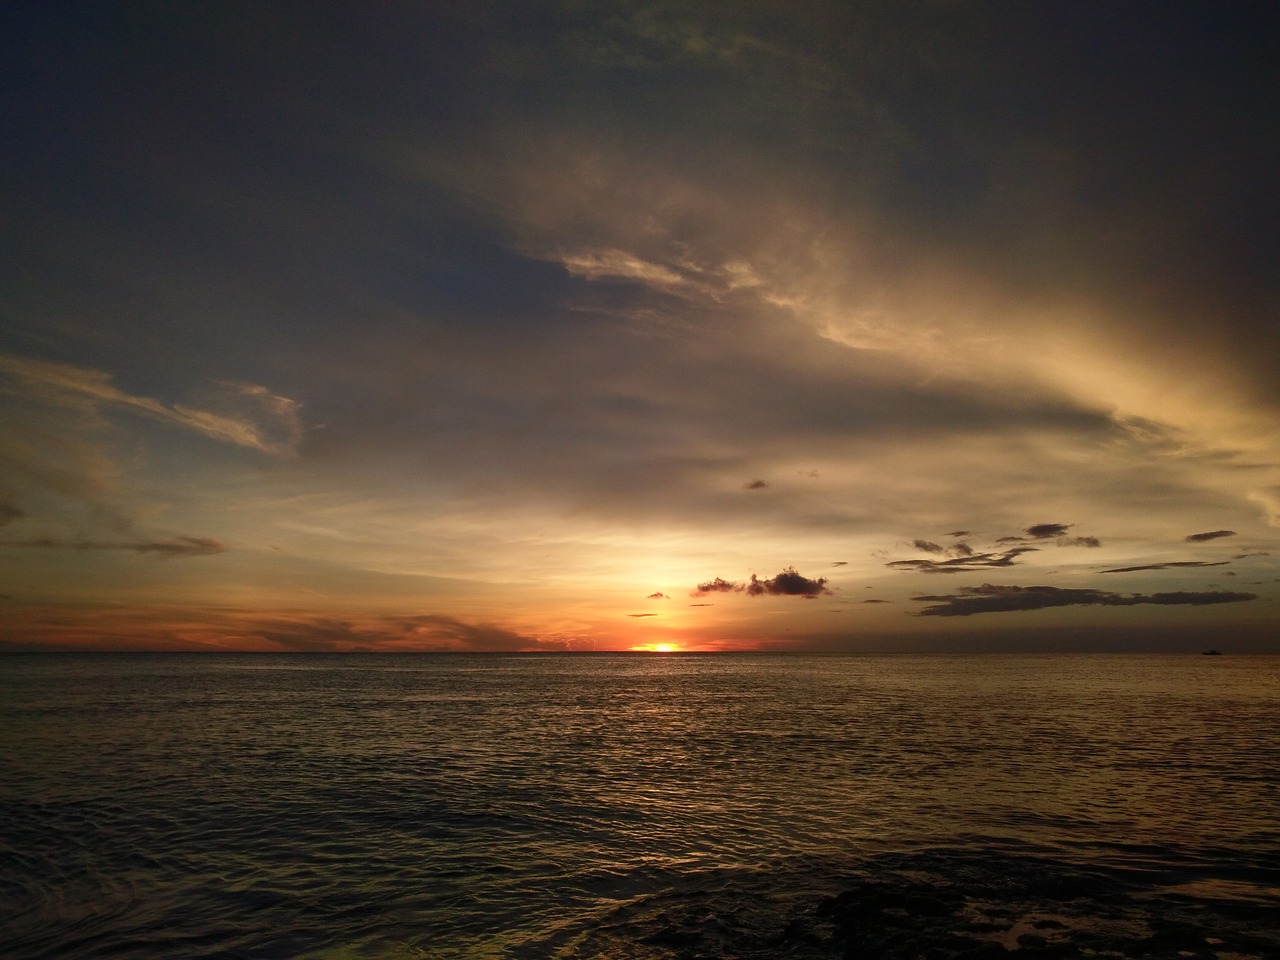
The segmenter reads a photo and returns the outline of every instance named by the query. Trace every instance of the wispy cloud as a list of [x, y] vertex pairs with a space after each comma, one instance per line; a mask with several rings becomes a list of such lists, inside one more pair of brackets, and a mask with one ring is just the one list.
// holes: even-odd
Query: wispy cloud
[[0, 541], [0, 546], [15, 548], [103, 551], [124, 551], [168, 557], [185, 557], [213, 555], [226, 552], [228, 548], [219, 540], [211, 538], [181, 536], [170, 540], [103, 541], [82, 539], [73, 540], [53, 538], [40, 538], [17, 541]]
[[1232, 561], [1170, 561], [1164, 562], [1108, 569], [1100, 571], [1104, 573], [1124, 573], [1154, 570], [1160, 570], [1186, 568], [1211, 567], [1226, 565]]
[[1002, 552], [980, 553], [973, 553], [944, 560], [935, 560], [926, 558], [894, 561], [887, 562], [884, 566], [898, 570], [912, 570], [922, 573], [956, 573], [972, 571], [977, 569], [1010, 567], [1017, 565], [1017, 558], [1031, 552], [1036, 552], [1039, 548], [1028, 546], [1020, 546]]
[[151, 398], [127, 393], [114, 386], [111, 375], [106, 372], [10, 355], [0, 354], [0, 374], [22, 383], [51, 401], [93, 412], [102, 407], [122, 409], [194, 431], [212, 439], [276, 455], [290, 454], [302, 436], [298, 403], [274, 394], [264, 387], [252, 384], [220, 383], [218, 391], [222, 412], [179, 404], [167, 404]]

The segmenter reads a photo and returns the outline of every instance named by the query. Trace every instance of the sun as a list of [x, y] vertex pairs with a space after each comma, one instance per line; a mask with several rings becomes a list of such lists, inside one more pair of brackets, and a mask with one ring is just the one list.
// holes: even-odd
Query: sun
[[630, 650], [637, 652], [666, 653], [680, 652], [681, 648], [677, 644], [666, 642], [661, 642], [657, 643], [649, 643], [631, 647]]

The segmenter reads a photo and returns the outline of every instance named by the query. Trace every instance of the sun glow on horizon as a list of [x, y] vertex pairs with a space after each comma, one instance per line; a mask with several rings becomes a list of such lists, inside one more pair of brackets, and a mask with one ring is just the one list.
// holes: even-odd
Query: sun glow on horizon
[[630, 648], [631, 651], [640, 652], [663, 653], [670, 653], [681, 652], [683, 649], [676, 644], [668, 642], [660, 642], [637, 645]]

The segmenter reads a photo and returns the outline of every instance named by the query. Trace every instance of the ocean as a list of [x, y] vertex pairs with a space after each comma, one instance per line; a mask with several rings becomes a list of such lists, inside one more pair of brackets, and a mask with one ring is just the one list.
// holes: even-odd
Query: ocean
[[1280, 957], [1280, 656], [1120, 655], [808, 656], [642, 654], [428, 655], [11, 655], [0, 658], [0, 956], [19, 958], [635, 958], [814, 958], [1169, 957], [1234, 959]]

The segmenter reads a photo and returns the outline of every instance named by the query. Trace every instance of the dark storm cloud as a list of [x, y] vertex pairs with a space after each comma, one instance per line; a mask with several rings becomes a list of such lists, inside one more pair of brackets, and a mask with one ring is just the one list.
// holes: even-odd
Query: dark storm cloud
[[1185, 542], [1199, 543], [1232, 536], [1236, 536], [1236, 532], [1231, 530], [1217, 530], [1207, 532], [1192, 534], [1185, 537]]
[[1153, 570], [1160, 570], [1184, 568], [1212, 567], [1226, 565], [1232, 561], [1217, 561], [1213, 562], [1203, 561], [1174, 561], [1109, 569], [1100, 571], [1104, 573], [1123, 573]]
[[0, 541], [0, 546], [46, 549], [126, 551], [172, 557], [206, 556], [225, 552], [228, 548], [216, 538], [184, 537], [169, 540], [101, 541], [42, 538], [20, 541]]
[[921, 539], [915, 539], [912, 543], [916, 549], [929, 553], [937, 554], [941, 554], [945, 552], [945, 548], [934, 542]]
[[824, 578], [810, 579], [800, 574], [793, 568], [788, 568], [772, 578], [765, 580], [760, 580], [753, 574], [746, 588], [747, 594], [753, 596], [767, 595], [786, 596], [798, 596], [809, 598], [831, 593], [825, 586], [828, 581]]
[[963, 588], [953, 595], [929, 595], [913, 597], [914, 602], [930, 603], [917, 616], [961, 617], [984, 613], [1012, 612], [1071, 606], [1132, 606], [1142, 604], [1167, 605], [1206, 605], [1256, 600], [1256, 594], [1218, 591], [1200, 592], [1171, 592], [1148, 595], [1136, 594], [1126, 595], [1094, 589], [1071, 589], [1048, 586], [1009, 586], [986, 584], [979, 587]]
[[1036, 552], [1039, 548], [1028, 546], [1023, 546], [1001, 552], [985, 553], [974, 553], [945, 560], [918, 559], [891, 561], [884, 565], [890, 568], [900, 570], [913, 570], [923, 573], [957, 573], [986, 568], [995, 568], [1015, 566], [1019, 556], [1031, 552]]

